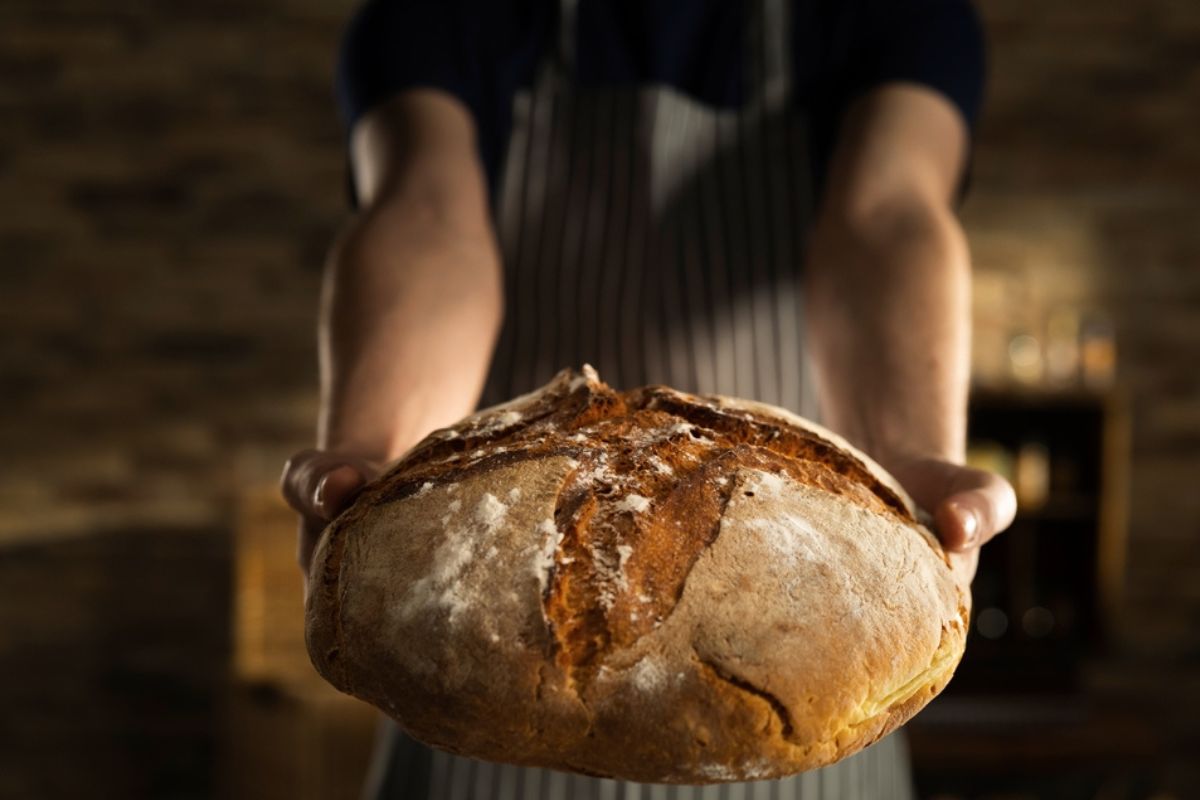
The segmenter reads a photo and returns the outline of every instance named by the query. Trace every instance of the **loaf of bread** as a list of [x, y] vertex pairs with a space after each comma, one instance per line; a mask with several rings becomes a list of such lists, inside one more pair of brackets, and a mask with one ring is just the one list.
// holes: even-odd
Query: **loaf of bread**
[[376, 705], [423, 743], [470, 757], [648, 782], [699, 783], [774, 778], [829, 764], [868, 745], [909, 719], [945, 686], [962, 655], [970, 600], [933, 535], [918, 522], [913, 503], [889, 475], [839, 437], [778, 407], [717, 396], [694, 396], [657, 385], [618, 393], [588, 368], [563, 371], [543, 388], [429, 435], [325, 530], [312, 564], [306, 622], [309, 653], [319, 672], [338, 688]]

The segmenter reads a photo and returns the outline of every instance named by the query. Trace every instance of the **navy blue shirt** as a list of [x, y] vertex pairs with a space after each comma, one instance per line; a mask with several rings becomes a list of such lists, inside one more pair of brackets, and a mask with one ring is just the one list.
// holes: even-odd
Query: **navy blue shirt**
[[[364, 113], [394, 94], [410, 88], [437, 88], [457, 97], [471, 112], [477, 127], [480, 153], [494, 194], [510, 129], [513, 96], [532, 83], [538, 65], [555, 42], [559, 5], [553, 0], [367, 0], [347, 27], [341, 46], [336, 80], [338, 100], [347, 132]], [[920, 83], [945, 95], [973, 129], [979, 110], [984, 79], [983, 34], [970, 0], [793, 0], [791, 7], [792, 102], [808, 113], [812, 138], [813, 176], [819, 190], [845, 108], [858, 94], [883, 83], [900, 81]], [[575, 30], [575, 81], [582, 86], [668, 85], [714, 107], [737, 108], [743, 100], [746, 2], [735, 0], [579, 0]]]

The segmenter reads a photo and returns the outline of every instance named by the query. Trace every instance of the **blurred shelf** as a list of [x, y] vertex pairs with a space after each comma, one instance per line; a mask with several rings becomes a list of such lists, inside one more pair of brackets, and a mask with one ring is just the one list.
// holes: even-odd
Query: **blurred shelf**
[[222, 797], [231, 800], [321, 800], [359, 796], [363, 784], [380, 715], [373, 707], [340, 693], [320, 677], [310, 663], [305, 645], [302, 583], [295, 562], [296, 519], [273, 485], [244, 488], [240, 498], [233, 543], [234, 563], [231, 601], [234, 635], [223, 709], [224, 727], [217, 765]]
[[1079, 407], [1096, 408], [1101, 407], [1112, 401], [1117, 392], [1113, 389], [1092, 389], [1084, 387], [1025, 386], [1021, 385], [1005, 386], [984, 386], [980, 385], [970, 388], [970, 402], [974, 405], [993, 407], [1028, 408], [1075, 408]]
[[1144, 764], [1153, 761], [1163, 747], [1156, 727], [1142, 714], [1088, 702], [1074, 696], [1011, 697], [959, 697], [938, 699], [906, 726], [914, 761], [926, 769], [968, 769], [1003, 772], [1014, 769], [1062, 769], [1071, 764]]

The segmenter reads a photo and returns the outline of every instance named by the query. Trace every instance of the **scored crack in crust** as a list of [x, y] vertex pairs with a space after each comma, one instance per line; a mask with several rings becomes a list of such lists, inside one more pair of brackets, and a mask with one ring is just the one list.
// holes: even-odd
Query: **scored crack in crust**
[[[745, 401], [691, 395], [658, 385], [616, 392], [585, 366], [581, 373], [565, 369], [541, 390], [474, 415], [418, 444], [329, 528], [314, 559], [314, 591], [307, 624], [314, 663], [337, 686], [377, 704], [431, 744], [486, 757], [645, 780], [700, 782], [773, 776], [829, 762], [876, 739], [911, 715], [943, 686], [961, 654], [969, 596], [962, 587], [946, 588], [946, 575], [935, 575], [948, 617], [924, 635], [923, 652], [907, 654], [928, 666], [879, 686], [828, 702], [810, 691], [797, 711], [792, 684], [739, 658], [766, 644], [760, 637], [735, 648], [740, 632], [720, 631], [721, 615], [698, 607], [730, 588], [712, 580], [761, 542], [774, 548], [808, 524], [798, 518], [781, 526], [761, 517], [763, 508], [785, 508], [801, 490], [812, 504], [878, 527], [880, 519], [907, 538], [912, 571], [949, 563], [931, 535], [917, 523], [914, 504], [885, 472], [837, 437], [779, 409]], [[342, 561], [348, 544], [378, 508], [413, 506], [419, 498], [505, 475], [526, 475], [530, 464], [560, 464], [543, 494], [548, 505], [526, 554], [534, 565], [540, 630], [531, 622], [515, 632], [534, 680], [522, 688], [534, 705], [558, 710], [532, 712], [523, 747], [510, 736], [465, 735], [452, 724], [414, 723], [394, 694], [376, 684], [393, 666], [365, 670], [345, 663], [347, 594], [361, 606]], [[474, 613], [473, 605], [499, 602], [495, 597], [468, 597], [459, 585], [474, 579], [472, 556], [462, 549], [430, 563], [431, 576], [416, 580], [438, 596], [424, 610], [447, 608], [450, 620]], [[681, 750], [668, 729], [644, 728], [653, 746], [632, 739], [646, 713], [628, 706], [630, 688], [674, 698], [713, 692], [719, 684], [723, 703], [685, 713], [675, 739], [692, 742]], [[467, 524], [477, 544], [503, 527], [508, 511], [524, 503], [525, 477], [514, 486], [481, 495]], [[828, 562], [861, 557], [852, 538], [838, 544], [841, 551], [812, 555], [828, 536], [806, 532], [788, 556], [819, 564], [809, 584], [830, 580]], [[730, 727], [722, 732], [722, 715], [758, 729], [770, 746]], [[878, 629], [841, 620], [831, 625], [857, 636], [880, 636]], [[851, 598], [864, 590], [830, 583], [832, 595]], [[730, 538], [751, 537], [726, 549], [713, 547], [725, 530]], [[447, 493], [443, 528], [460, 510]], [[419, 685], [385, 677], [404, 694]], [[492, 619], [487, 637], [498, 641], [501, 624]], [[706, 618], [723, 640], [705, 639]], [[530, 616], [517, 597], [509, 614]], [[737, 590], [752, 594], [755, 588], [739, 575]], [[692, 667], [681, 672], [671, 663], [686, 656]], [[786, 619], [776, 623], [783, 637], [792, 634]], [[442, 705], [461, 704], [463, 698], [446, 694]], [[786, 587], [789, 573], [775, 578]]]

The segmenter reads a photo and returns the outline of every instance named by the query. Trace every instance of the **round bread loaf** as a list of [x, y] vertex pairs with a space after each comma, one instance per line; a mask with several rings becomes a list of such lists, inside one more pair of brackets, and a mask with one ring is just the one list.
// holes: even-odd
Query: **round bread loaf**
[[618, 393], [588, 368], [562, 371], [544, 388], [429, 435], [328, 527], [313, 557], [306, 640], [316, 669], [335, 686], [384, 710], [417, 740], [470, 757], [648, 782], [697, 783], [774, 778], [831, 763], [868, 745], [910, 718], [945, 686], [963, 653], [970, 596], [903, 490], [882, 469], [834, 434], [777, 407], [716, 396], [693, 396], [658, 385]]

